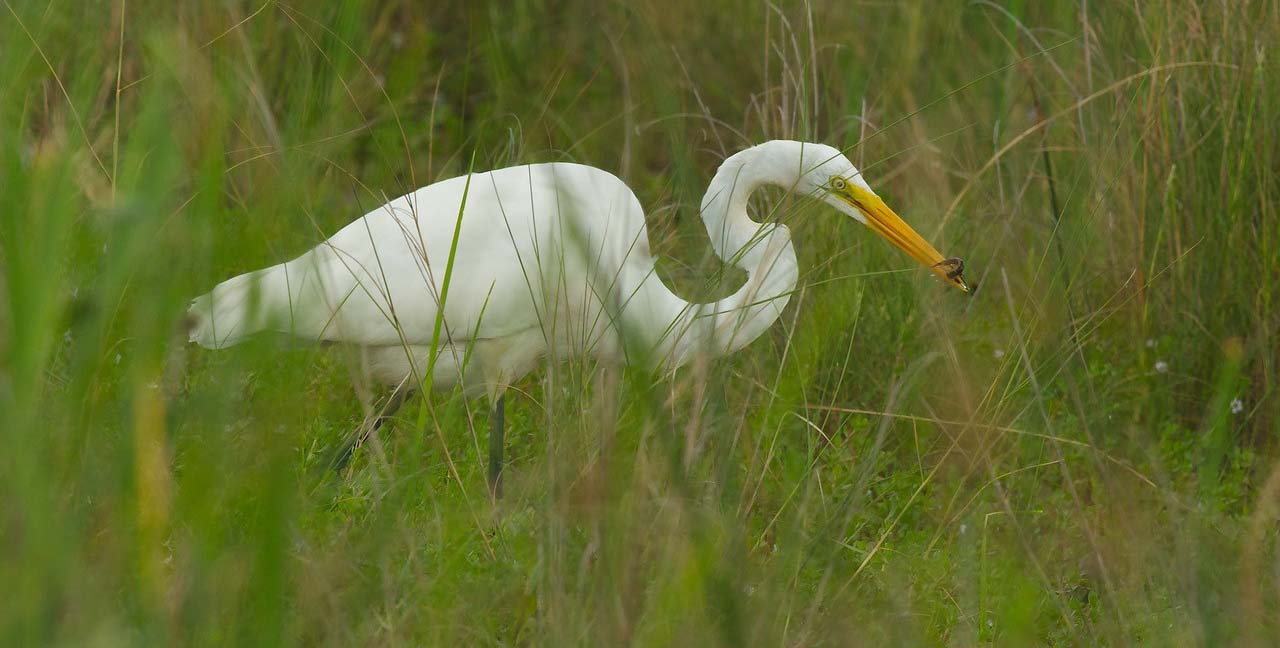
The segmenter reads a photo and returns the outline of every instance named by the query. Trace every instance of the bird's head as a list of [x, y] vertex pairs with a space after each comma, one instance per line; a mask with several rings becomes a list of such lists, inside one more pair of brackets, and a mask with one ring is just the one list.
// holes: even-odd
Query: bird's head
[[838, 210], [865, 225], [916, 260], [951, 285], [967, 293], [970, 289], [963, 278], [963, 262], [957, 258], [945, 258], [887, 205], [867, 184], [860, 173], [842, 152], [832, 147], [820, 144], [796, 143], [801, 146], [799, 167], [802, 171], [795, 191], [817, 196]]

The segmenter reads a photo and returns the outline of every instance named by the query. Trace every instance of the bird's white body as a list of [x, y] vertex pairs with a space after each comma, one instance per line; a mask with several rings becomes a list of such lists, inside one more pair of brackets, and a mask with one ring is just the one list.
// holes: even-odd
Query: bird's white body
[[[600, 312], [600, 300], [578, 280], [570, 289], [569, 277], [586, 277], [586, 262], [565, 239], [580, 235], [583, 247], [599, 248], [598, 264], [606, 270], [631, 269], [619, 275], [629, 279], [648, 256], [642, 211], [616, 178], [593, 168], [568, 164], [547, 164], [508, 168], [464, 177], [441, 181], [389, 202], [346, 226], [327, 241], [292, 261], [231, 279], [209, 294], [211, 316], [192, 338], [206, 346], [221, 348], [261, 329], [275, 329], [310, 339], [340, 341], [366, 348], [374, 376], [395, 385], [411, 373], [410, 358], [423, 377], [434, 335], [442, 342], [432, 381], [440, 388], [462, 380], [462, 359], [473, 359], [481, 374], [523, 375], [550, 348], [579, 351], [594, 342], [594, 350], [609, 357], [617, 353], [616, 341], [601, 324], [573, 332], [570, 322]], [[436, 327], [454, 232], [461, 223], [439, 334]], [[586, 206], [577, 187], [614, 197], [610, 204]], [[636, 238], [642, 253], [632, 257], [616, 243], [623, 237]], [[609, 227], [619, 234], [610, 246]], [[467, 205], [458, 219], [465, 192]]]

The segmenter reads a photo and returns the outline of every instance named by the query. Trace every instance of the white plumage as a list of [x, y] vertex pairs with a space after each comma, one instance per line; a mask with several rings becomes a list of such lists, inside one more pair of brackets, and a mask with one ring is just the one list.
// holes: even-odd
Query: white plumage
[[[419, 384], [429, 373], [433, 388], [461, 385], [498, 401], [508, 384], [532, 370], [542, 358], [587, 354], [606, 361], [644, 360], [662, 367], [677, 367], [698, 353], [724, 354], [737, 350], [762, 334], [780, 314], [799, 278], [796, 259], [786, 226], [753, 222], [747, 214], [747, 199], [756, 188], [769, 184], [822, 199], [844, 213], [864, 223], [961, 288], [964, 280], [947, 274], [947, 262], [879, 200], [841, 152], [824, 145], [778, 140], [751, 147], [728, 158], [714, 177], [701, 204], [701, 213], [717, 255], [749, 272], [747, 282], [731, 296], [713, 303], [693, 304], [674, 294], [655, 274], [642, 207], [630, 189], [611, 173], [579, 164], [551, 163], [512, 167], [441, 181], [380, 206], [297, 259], [227, 280], [193, 302], [191, 340], [211, 349], [231, 346], [262, 330], [280, 331], [308, 339], [338, 341], [365, 348], [373, 375], [387, 384]], [[455, 233], [456, 246], [446, 299], [440, 304]], [[432, 341], [439, 336], [435, 367], [428, 372]]]

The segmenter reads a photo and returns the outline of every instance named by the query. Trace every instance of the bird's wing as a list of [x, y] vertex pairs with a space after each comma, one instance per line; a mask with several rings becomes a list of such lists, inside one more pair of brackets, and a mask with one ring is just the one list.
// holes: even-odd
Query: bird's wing
[[[304, 337], [373, 346], [430, 344], [436, 336], [441, 301], [445, 315], [437, 335], [453, 341], [503, 337], [537, 327], [546, 332], [576, 325], [582, 338], [595, 338], [611, 321], [599, 312], [603, 301], [622, 306], [652, 267], [643, 214], [629, 189], [618, 178], [597, 169], [573, 164], [545, 164], [503, 169], [439, 182], [391, 201], [344, 227], [333, 237], [292, 261], [231, 279], [193, 303], [192, 313], [197, 322], [191, 338], [209, 347], [227, 346], [258, 330], [277, 330]], [[466, 194], [466, 210], [459, 210]]]

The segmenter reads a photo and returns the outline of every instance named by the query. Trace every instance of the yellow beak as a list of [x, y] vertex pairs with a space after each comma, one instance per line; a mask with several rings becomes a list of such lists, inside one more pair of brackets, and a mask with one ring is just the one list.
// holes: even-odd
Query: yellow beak
[[845, 191], [836, 192], [838, 196], [860, 211], [866, 218], [867, 226], [950, 284], [968, 294], [969, 288], [963, 278], [963, 262], [956, 258], [945, 258], [904, 221], [876, 195], [859, 187], [850, 185]]

